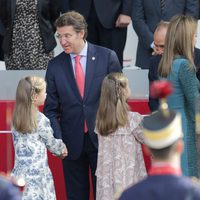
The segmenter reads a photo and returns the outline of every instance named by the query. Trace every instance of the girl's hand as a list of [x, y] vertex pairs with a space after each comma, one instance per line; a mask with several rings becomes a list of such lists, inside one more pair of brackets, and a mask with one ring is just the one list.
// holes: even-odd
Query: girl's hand
[[64, 159], [68, 154], [68, 151], [65, 145], [64, 148], [62, 152], [63, 153], [58, 156], [60, 159]]

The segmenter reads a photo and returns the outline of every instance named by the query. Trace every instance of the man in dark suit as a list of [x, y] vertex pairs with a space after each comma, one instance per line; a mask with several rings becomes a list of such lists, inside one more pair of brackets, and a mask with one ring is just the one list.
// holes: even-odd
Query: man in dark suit
[[[144, 69], [148, 69], [150, 65], [150, 58], [152, 53], [153, 45], [153, 34], [158, 23], [162, 20], [169, 21], [172, 16], [179, 14], [188, 14], [198, 19], [199, 13], [199, 0], [151, 0], [153, 1], [145, 0], [134, 0], [133, 2], [132, 17], [133, 27], [138, 37], [138, 43], [136, 59], [136, 63], [135, 65]], [[161, 1], [165, 3], [163, 5], [161, 8]]]
[[181, 119], [181, 115], [178, 113], [164, 109], [163, 111], [159, 111], [149, 116], [144, 118], [143, 126], [144, 128], [144, 141], [146, 145], [146, 151], [152, 155], [152, 166], [149, 171], [149, 175], [147, 178], [126, 190], [118, 200], [200, 200], [200, 189], [199, 185], [195, 184], [187, 177], [182, 176], [180, 165], [181, 155], [184, 149], [183, 140], [182, 126]]
[[[96, 180], [95, 175], [97, 160], [97, 150], [98, 144], [97, 137], [94, 131], [96, 114], [98, 106], [102, 81], [107, 74], [111, 72], [121, 72], [121, 66], [115, 52], [109, 49], [91, 44], [85, 40], [87, 33], [87, 25], [84, 17], [75, 11], [71, 11], [64, 14], [59, 17], [55, 24], [57, 28], [57, 36], [64, 51], [49, 62], [46, 74], [47, 88], [47, 96], [44, 108], [44, 112], [50, 120], [54, 133], [57, 138], [62, 138], [68, 149], [68, 157], [64, 159], [63, 164], [68, 200], [89, 200], [89, 178], [88, 174], [90, 166], [92, 174], [93, 190], [94, 196], [96, 192]], [[80, 81], [83, 81], [81, 87], [80, 86]], [[80, 61], [76, 60], [80, 57]]]
[[126, 41], [127, 33], [127, 27], [131, 20], [132, 2], [134, 1], [130, 0], [85, 0], [87, 1], [81, 0], [61, 0], [61, 11], [63, 12], [71, 10], [74, 10], [82, 14], [85, 18], [87, 22], [88, 26], [88, 35], [87, 40], [92, 43], [99, 45], [104, 46], [113, 50], [117, 53], [121, 65], [123, 65], [123, 53]]
[[[149, 80], [149, 84], [150, 86], [152, 82], [157, 80], [159, 79], [158, 74], [158, 68], [162, 55], [164, 51], [164, 44], [168, 26], [169, 23], [164, 21], [161, 21], [158, 25], [154, 33], [154, 49], [153, 54], [154, 54], [150, 59], [150, 64], [148, 76]], [[196, 48], [195, 47], [194, 54], [194, 61], [196, 68], [196, 74], [198, 79], [200, 80], [200, 49]], [[157, 110], [159, 105], [159, 100], [156, 98], [152, 98], [149, 94], [149, 100], [148, 104], [151, 111], [152, 112], [156, 111]]]

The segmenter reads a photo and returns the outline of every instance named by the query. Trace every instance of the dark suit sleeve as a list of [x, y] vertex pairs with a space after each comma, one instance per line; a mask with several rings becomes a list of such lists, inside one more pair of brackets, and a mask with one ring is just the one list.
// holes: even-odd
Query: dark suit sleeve
[[122, 9], [120, 14], [124, 14], [125, 15], [131, 16], [132, 8], [132, 4], [133, 0], [121, 0], [122, 2]]
[[138, 37], [138, 38], [145, 49], [150, 49], [150, 46], [153, 41], [153, 34], [149, 28], [145, 21], [145, 16], [144, 12], [143, 1], [141, 0], [135, 0], [133, 1], [132, 12], [132, 19], [133, 27]]
[[60, 125], [59, 120], [60, 114], [59, 116], [60, 111], [60, 107], [58, 95], [56, 86], [55, 81], [55, 75], [54, 77], [55, 71], [56, 66], [52, 64], [52, 61], [50, 61], [47, 70], [46, 74], [47, 90], [47, 96], [44, 107], [44, 113], [49, 119], [51, 123], [52, 128], [54, 131], [54, 136], [59, 139], [63, 138], [62, 137], [62, 134]]
[[116, 72], [122, 72], [122, 67], [119, 62], [118, 58], [115, 52], [111, 50], [109, 64], [109, 72], [107, 73]]
[[185, 13], [186, 14], [190, 15], [196, 18], [197, 20], [199, 17], [199, 0], [186, 0], [186, 4]]

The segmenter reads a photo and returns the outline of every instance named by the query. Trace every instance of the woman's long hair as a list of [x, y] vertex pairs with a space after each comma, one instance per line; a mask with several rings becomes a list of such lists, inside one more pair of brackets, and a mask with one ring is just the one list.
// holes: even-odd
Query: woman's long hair
[[167, 77], [169, 74], [171, 70], [173, 60], [175, 56], [182, 56], [187, 59], [189, 60], [190, 66], [189, 64], [190, 69], [195, 69], [194, 64], [193, 56], [194, 52], [194, 37], [196, 33], [197, 29], [197, 22], [192, 16], [178, 15], [179, 16], [174, 16], [170, 21], [166, 36], [165, 43], [165, 47], [164, 52], [159, 65], [158, 72], [161, 77]]
[[96, 122], [96, 126], [98, 131], [101, 135], [106, 136], [116, 131], [120, 125], [122, 127], [126, 125], [128, 121], [128, 111], [129, 109], [125, 93], [127, 89], [128, 83], [128, 79], [121, 73], [111, 73], [104, 78], [101, 89], [100, 103], [99, 106], [97, 113]]
[[46, 84], [43, 78], [34, 76], [30, 76], [24, 78], [19, 81], [18, 86], [16, 92], [16, 100], [12, 121], [12, 125], [16, 131], [23, 133], [30, 133], [34, 130], [33, 129], [37, 128], [37, 123], [36, 114], [38, 109], [34, 104], [34, 97], [35, 95], [40, 93], [46, 86]]

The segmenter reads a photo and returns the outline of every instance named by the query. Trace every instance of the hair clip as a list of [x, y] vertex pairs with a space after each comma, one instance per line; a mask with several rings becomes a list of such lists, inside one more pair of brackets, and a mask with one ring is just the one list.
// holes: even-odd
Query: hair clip
[[118, 80], [115, 80], [116, 94], [118, 100], [120, 97], [121, 92], [120, 83]]
[[35, 101], [35, 97], [34, 99], [35, 93], [36, 88], [33, 86], [32, 85], [31, 92], [31, 100], [33, 104]]

